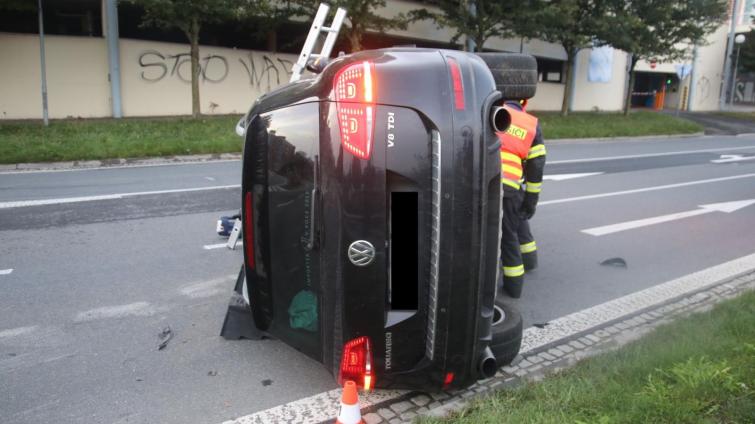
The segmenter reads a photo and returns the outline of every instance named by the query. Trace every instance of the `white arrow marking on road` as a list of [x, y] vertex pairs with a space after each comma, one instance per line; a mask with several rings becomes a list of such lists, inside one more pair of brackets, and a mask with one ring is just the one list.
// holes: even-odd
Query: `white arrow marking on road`
[[755, 199], [736, 201], [703, 205], [700, 205], [698, 209], [666, 215], [627, 222], [582, 230], [583, 233], [589, 234], [595, 236], [600, 236], [652, 225], [696, 216], [716, 212], [721, 212], [730, 213], [751, 205], [755, 203]]
[[742, 161], [755, 160], [755, 156], [749, 156], [749, 157], [741, 155], [721, 155], [719, 159], [711, 160], [712, 163], [724, 163], [737, 162]]
[[603, 172], [593, 172], [591, 173], [583, 173], [561, 174], [551, 174], [543, 176], [543, 180], [561, 181], [566, 180], [585, 177], [603, 174]]
[[5, 270], [0, 270], [0, 275], [8, 275], [12, 273], [13, 271], [13, 269], [3, 269]]

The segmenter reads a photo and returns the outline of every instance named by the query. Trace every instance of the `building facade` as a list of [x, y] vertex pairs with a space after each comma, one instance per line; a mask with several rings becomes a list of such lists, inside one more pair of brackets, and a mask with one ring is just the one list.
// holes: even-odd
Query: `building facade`
[[[50, 118], [96, 118], [113, 116], [112, 78], [118, 78], [121, 88], [120, 106], [125, 117], [186, 115], [191, 113], [190, 62], [188, 45], [176, 30], [144, 30], [139, 25], [139, 11], [132, 6], [121, 5], [118, 10], [120, 34], [117, 40], [120, 75], [110, 75], [106, 17], [107, 0], [56, 1], [45, 13], [45, 56]], [[291, 69], [309, 26], [304, 22], [290, 25], [274, 36], [276, 52], [270, 51], [270, 39], [250, 38], [244, 28], [205, 28], [201, 39], [211, 42], [200, 46], [200, 89], [201, 109], [203, 114], [240, 114], [245, 112], [256, 97], [288, 81]], [[664, 107], [704, 111], [717, 110], [722, 89], [728, 25], [723, 25], [706, 40], [687, 63], [638, 63], [638, 83], [634, 87], [633, 106], [652, 106], [658, 92], [665, 91]], [[42, 113], [40, 42], [35, 22], [36, 10], [0, 18], [0, 119], [39, 119]], [[628, 54], [618, 50], [604, 47], [583, 50], [578, 54], [571, 107], [573, 111], [617, 111], [622, 109], [627, 83]], [[566, 54], [560, 46], [538, 40], [492, 38], [485, 45], [485, 50], [528, 53], [537, 57], [540, 79], [536, 96], [530, 103], [531, 110], [554, 111], [561, 108], [565, 85], [564, 72]], [[367, 35], [364, 42], [366, 48], [378, 48], [404, 44], [423, 46], [458, 48], [449, 44], [454, 32], [429, 21], [413, 22], [407, 29]], [[401, 0], [390, 0], [382, 13], [387, 16], [433, 5]], [[742, 17], [752, 9], [752, 1], [741, 1]], [[749, 20], [740, 19], [742, 32], [749, 31]], [[683, 64], [694, 70], [685, 76]], [[346, 49], [348, 45], [338, 44], [335, 50]]]

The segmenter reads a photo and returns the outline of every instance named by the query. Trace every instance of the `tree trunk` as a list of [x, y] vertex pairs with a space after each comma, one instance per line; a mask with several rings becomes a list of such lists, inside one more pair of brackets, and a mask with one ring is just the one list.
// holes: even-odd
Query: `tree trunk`
[[561, 116], [567, 116], [569, 112], [570, 107], [569, 103], [571, 96], [573, 88], [572, 79], [572, 75], [577, 52], [577, 48], [567, 48], [567, 61], [566, 72], [564, 76], [565, 80], [565, 87], [562, 102], [561, 112]]
[[486, 41], [484, 37], [476, 37], [475, 40], [475, 49], [473, 49], [477, 52], [482, 52], [485, 41]]
[[273, 30], [268, 30], [266, 39], [267, 43], [267, 50], [270, 52], [277, 52], [277, 32], [274, 28]]
[[637, 62], [636, 56], [632, 54], [631, 59], [629, 73], [629, 80], [626, 93], [625, 92], [624, 107], [623, 112], [625, 116], [629, 115], [631, 108], [632, 94], [634, 86], [636, 73], [634, 69]]
[[362, 36], [358, 27], [352, 26], [350, 31], [348, 33], [348, 38], [350, 42], [351, 50], [351, 54], [356, 52], [361, 51], [362, 47], [361, 42]]
[[192, 116], [197, 119], [201, 114], [200, 103], [199, 80], [201, 73], [199, 61], [199, 32], [200, 26], [197, 18], [194, 18], [191, 23], [190, 28], [190, 43], [191, 47], [190, 51], [191, 61], [191, 79], [192, 101]]

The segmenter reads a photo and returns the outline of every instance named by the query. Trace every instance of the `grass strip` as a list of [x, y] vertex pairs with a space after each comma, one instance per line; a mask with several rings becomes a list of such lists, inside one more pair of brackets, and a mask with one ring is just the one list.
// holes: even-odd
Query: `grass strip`
[[715, 115], [749, 121], [755, 121], [755, 112], [713, 112], [714, 116]]
[[466, 409], [446, 419], [423, 418], [419, 421], [424, 424], [457, 423], [596, 423], [600, 424], [631, 423], [753, 423], [755, 415], [755, 299], [755, 292], [749, 292], [736, 299], [726, 301], [708, 312], [693, 315], [661, 327], [645, 337], [618, 350], [585, 360], [574, 367], [551, 376], [538, 383], [529, 383], [516, 389], [503, 391], [475, 402]]
[[199, 119], [181, 118], [147, 118], [68, 120], [52, 121], [47, 129], [37, 122], [0, 123], [0, 163], [45, 162], [121, 158], [133, 158], [176, 155], [240, 152], [242, 147], [242, 139], [235, 134], [234, 127], [240, 116], [203, 117]]
[[[239, 116], [207, 116], [196, 120], [183, 117], [175, 118], [133, 118], [121, 119], [55, 120], [46, 128], [36, 121], [16, 122], [0, 122], [0, 163], [44, 162], [163, 156], [197, 154], [241, 152], [242, 140], [235, 135], [234, 128]], [[653, 112], [639, 111], [626, 117], [621, 114], [597, 113], [575, 113], [565, 117], [552, 113], [537, 113], [546, 139], [562, 138], [633, 136], [694, 133], [703, 130], [698, 124], [675, 117]]]
[[635, 136], [665, 135], [694, 133], [703, 131], [703, 126], [688, 120], [660, 113], [645, 111], [638, 111], [625, 116], [620, 113], [573, 113], [563, 118], [557, 113], [533, 112], [539, 119], [545, 140], [561, 138], [631, 137]]

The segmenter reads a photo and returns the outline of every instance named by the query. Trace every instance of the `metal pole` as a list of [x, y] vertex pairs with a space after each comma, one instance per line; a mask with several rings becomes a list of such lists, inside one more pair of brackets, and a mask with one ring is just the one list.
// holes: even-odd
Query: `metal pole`
[[733, 70], [732, 84], [730, 98], [729, 107], [733, 106], [734, 96], [735, 98], [736, 83], [738, 63], [739, 56], [741, 47], [740, 44], [737, 44], [737, 49], [734, 67]]
[[720, 110], [724, 110], [726, 107], [727, 94], [730, 87], [731, 67], [731, 58], [733, 50], [734, 40], [736, 33], [737, 16], [739, 8], [740, 0], [734, 0], [733, 9], [732, 9], [730, 30], [728, 38], [724, 67], [724, 78], [722, 90], [719, 97], [719, 106]]
[[45, 47], [44, 36], [43, 17], [42, 0], [38, 0], [38, 11], [39, 27], [40, 47], [41, 69], [41, 85], [42, 95], [43, 117], [44, 126], [49, 126], [48, 109], [47, 89], [46, 74]]
[[578, 71], [579, 56], [581, 49], [577, 49], [577, 51], [575, 55], [574, 62], [571, 75], [570, 76], [571, 81], [570, 83], [572, 88], [569, 94], [568, 105], [568, 111], [572, 113], [573, 109], [574, 100], [576, 89], [576, 85], [577, 79], [576, 75]]
[[109, 63], [109, 77], [111, 89], [112, 107], [113, 118], [122, 118], [121, 82], [120, 75], [120, 62], [119, 39], [117, 1], [118, 0], [106, 0], [106, 15], [107, 23], [106, 27]]
[[[476, 49], [476, 44], [473, 38], [468, 35], [466, 37], [466, 50], [469, 52], [474, 52]], [[476, 16], [476, 5], [475, 3], [470, 1], [468, 4], [468, 9], [471, 16]], [[480, 49], [482, 49], [482, 46], [479, 46]]]
[[692, 113], [693, 103], [693, 99], [695, 91], [695, 86], [696, 82], [695, 80], [696, 74], [696, 70], [698, 55], [698, 46], [696, 43], [693, 49], [693, 55], [691, 71], [690, 75], [689, 88], [689, 92], [687, 102], [687, 111]]

